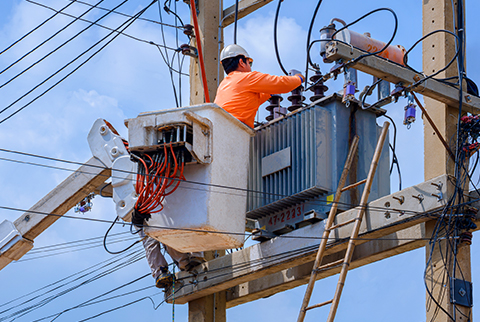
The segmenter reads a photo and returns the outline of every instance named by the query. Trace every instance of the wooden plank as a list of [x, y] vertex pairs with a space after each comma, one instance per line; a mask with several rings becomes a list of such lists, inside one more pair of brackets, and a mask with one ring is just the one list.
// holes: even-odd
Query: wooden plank
[[[175, 302], [181, 304], [197, 298], [272, 274], [288, 268], [298, 266], [313, 261], [319, 244], [319, 240], [309, 238], [321, 236], [324, 226], [323, 221], [316, 224], [299, 229], [278, 238], [246, 248], [241, 251], [204, 263], [198, 270], [199, 274], [194, 277], [181, 271], [176, 277], [185, 284], [175, 295]], [[452, 192], [446, 176], [442, 176], [379, 199], [370, 203], [366, 212], [366, 216], [360, 229], [360, 235], [364, 238], [379, 238], [429, 220], [424, 212], [437, 211], [445, 206], [445, 200]], [[334, 238], [327, 246], [326, 255], [330, 255], [346, 249], [345, 239], [351, 234], [351, 228], [343, 227], [335, 231]], [[355, 208], [337, 215], [337, 223], [349, 220], [357, 214], [359, 210]], [[425, 197], [422, 202], [413, 197], [420, 194]], [[399, 198], [404, 197], [405, 201], [401, 205], [394, 197]], [[357, 240], [358, 246], [368, 240]], [[435, 197], [443, 195], [441, 199]]]
[[[238, 4], [238, 19], [240, 19], [271, 2], [273, 0], [240, 0]], [[225, 27], [233, 23], [235, 19], [235, 4], [223, 10], [223, 21], [222, 26]]]
[[[101, 185], [111, 176], [111, 170], [105, 167], [103, 163], [93, 156], [90, 160], [89, 160], [43, 198], [17, 219], [14, 224], [17, 229], [24, 238], [32, 242], [39, 235], [61, 217], [57, 216], [51, 216], [40, 214], [43, 213], [59, 215], [63, 215], [75, 206], [79, 202]], [[19, 259], [32, 248], [23, 241], [21, 245], [15, 245], [12, 249], [15, 253], [14, 259]], [[9, 264], [13, 257], [7, 252], [0, 255], [0, 269]]]
[[[228, 308], [273, 295], [308, 283], [310, 277], [314, 262], [310, 262], [294, 267], [288, 268], [276, 273], [248, 282], [241, 284], [229, 289], [227, 293], [227, 306]], [[350, 265], [350, 269], [356, 268], [396, 255], [425, 246], [427, 240], [420, 240], [425, 237], [425, 224], [423, 223], [418, 225], [405, 229], [376, 240], [365, 243], [356, 247], [355, 252]], [[339, 273], [340, 267], [327, 270], [318, 273], [316, 279], [319, 280]], [[346, 252], [342, 251], [325, 257], [323, 263], [330, 263], [336, 260], [344, 257]]]
[[[414, 72], [404, 67], [386, 60], [377, 56], [368, 56], [351, 67], [361, 71], [386, 80], [392, 83], [403, 83], [406, 87], [423, 78], [423, 75]], [[429, 79], [424, 83], [415, 87], [414, 91], [425, 96], [450, 105], [458, 106], [458, 90], [453, 87], [447, 85], [433, 79]], [[332, 60], [342, 59], [347, 62], [366, 53], [342, 43], [333, 41], [327, 44], [327, 57]], [[464, 92], [464, 103], [465, 110], [474, 113], [480, 113], [480, 98], [471, 95]]]
[[[109, 178], [111, 174], [111, 170], [105, 167], [101, 161], [93, 157], [83, 165], [32, 207], [28, 210], [44, 213], [52, 213], [58, 215], [63, 215]], [[33, 240], [47, 228], [61, 217], [55, 216], [49, 216], [31, 212], [27, 212], [18, 218], [14, 223], [16, 227], [23, 237], [28, 239]]]

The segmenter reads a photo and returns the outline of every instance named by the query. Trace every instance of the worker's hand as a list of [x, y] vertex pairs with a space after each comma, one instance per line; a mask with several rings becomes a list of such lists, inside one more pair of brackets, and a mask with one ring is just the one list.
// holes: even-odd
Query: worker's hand
[[300, 71], [295, 69], [291, 69], [289, 72], [289, 75], [292, 76], [299, 76], [301, 79], [303, 84], [304, 81], [305, 83], [305, 78]]

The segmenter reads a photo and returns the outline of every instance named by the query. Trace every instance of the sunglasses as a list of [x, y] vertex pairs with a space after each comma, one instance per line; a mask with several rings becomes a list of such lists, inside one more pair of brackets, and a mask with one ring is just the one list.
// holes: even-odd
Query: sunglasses
[[253, 65], [253, 59], [249, 58], [244, 58], [241, 60], [247, 61], [251, 68]]

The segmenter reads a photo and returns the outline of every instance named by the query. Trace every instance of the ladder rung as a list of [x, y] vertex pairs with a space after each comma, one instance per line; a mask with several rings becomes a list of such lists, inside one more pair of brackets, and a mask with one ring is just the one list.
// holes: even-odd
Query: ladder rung
[[356, 187], [362, 184], [366, 183], [367, 179], [364, 179], [360, 181], [352, 184], [341, 189], [341, 192], [343, 192]]
[[305, 308], [305, 311], [307, 311], [311, 309], [318, 308], [332, 303], [333, 302], [333, 298], [332, 300], [327, 301], [317, 304], [310, 306]]
[[349, 220], [342, 223], [340, 223], [329, 228], [329, 230], [331, 230], [339, 228], [354, 222], [358, 219], [356, 217], [354, 218]]
[[334, 262], [329, 263], [318, 267], [317, 270], [321, 270], [335, 266], [340, 264], [344, 262], [344, 258], [341, 259]]

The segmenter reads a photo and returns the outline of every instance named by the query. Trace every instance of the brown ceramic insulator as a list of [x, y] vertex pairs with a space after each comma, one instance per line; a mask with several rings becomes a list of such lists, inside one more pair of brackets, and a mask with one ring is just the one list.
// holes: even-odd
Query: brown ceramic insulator
[[303, 86], [299, 86], [290, 93], [293, 94], [288, 97], [288, 100], [292, 102], [292, 103], [290, 107], [288, 107], [288, 109], [290, 112], [298, 109], [304, 106], [303, 105], [302, 103], [305, 99], [306, 98], [302, 95], [304, 87]]
[[269, 114], [266, 118], [267, 121], [270, 121], [274, 119], [274, 109], [280, 107], [280, 103], [283, 99], [281, 95], [275, 94], [273, 94], [268, 101], [271, 104], [266, 107], [266, 110], [270, 112], [270, 116]]
[[187, 24], [184, 25], [184, 29], [183, 33], [188, 36], [192, 36], [193, 34], [193, 27], [194, 29], [193, 25]]
[[[325, 95], [324, 92], [328, 90], [328, 87], [324, 85], [325, 84], [321, 81], [316, 84], [317, 85], [312, 86], [310, 90], [315, 94], [310, 97], [310, 99], [312, 102], [322, 98], [326, 96]], [[309, 78], [312, 83], [314, 83], [318, 80], [323, 77], [323, 76], [320, 71], [317, 71], [316, 74]]]

